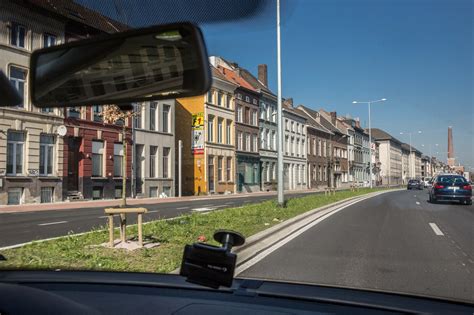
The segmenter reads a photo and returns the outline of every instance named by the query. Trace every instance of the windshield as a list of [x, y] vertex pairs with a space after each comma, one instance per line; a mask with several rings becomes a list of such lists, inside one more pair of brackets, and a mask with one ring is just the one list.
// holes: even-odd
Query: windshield
[[[239, 231], [249, 242], [234, 249], [238, 255], [235, 277], [297, 282], [422, 295], [474, 302], [474, 213], [471, 184], [474, 175], [473, 120], [473, 0], [414, 0], [410, 1], [334, 0], [281, 1], [278, 25], [277, 1], [227, 1], [228, 6], [209, 1], [8, 1], [0, 3], [0, 69], [24, 100], [16, 107], [0, 107], [0, 269], [96, 270], [169, 273], [179, 270], [184, 246], [196, 242], [220, 245], [212, 236], [218, 228]], [[117, 110], [116, 104], [41, 108], [31, 102], [29, 55], [35, 50], [151, 25], [189, 20], [200, 27], [206, 46], [212, 83], [207, 94], [188, 97], [132, 102], [128, 111]], [[167, 65], [165, 70], [150, 68], [158, 78], [173, 72], [173, 54], [156, 55], [156, 66]], [[122, 59], [99, 68], [104, 75], [121, 72]], [[119, 91], [126, 89], [124, 77], [114, 75], [109, 82]], [[174, 32], [160, 35], [170, 42], [180, 37]], [[437, 182], [463, 186], [438, 189]], [[92, 91], [106, 97], [106, 90]]]

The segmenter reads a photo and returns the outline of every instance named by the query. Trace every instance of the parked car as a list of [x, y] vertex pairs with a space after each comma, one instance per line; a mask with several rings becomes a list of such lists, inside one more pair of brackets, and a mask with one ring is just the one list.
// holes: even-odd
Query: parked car
[[423, 187], [421, 181], [417, 179], [410, 179], [408, 182], [407, 186], [407, 190], [416, 189], [423, 189]]
[[458, 201], [465, 204], [472, 205], [472, 187], [470, 182], [469, 182], [461, 175], [450, 174], [448, 175], [437, 175], [432, 185], [429, 190], [429, 202], [435, 203], [438, 201]]

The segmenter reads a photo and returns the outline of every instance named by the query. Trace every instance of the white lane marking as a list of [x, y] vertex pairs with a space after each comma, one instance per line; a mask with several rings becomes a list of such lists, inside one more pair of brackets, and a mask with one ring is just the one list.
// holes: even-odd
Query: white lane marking
[[106, 215], [102, 216], [97, 217], [99, 218], [108, 218], [109, 216], [110, 215]]
[[213, 210], [213, 208], [201, 207], [203, 208], [195, 208], [191, 210], [193, 211], [201, 212]]
[[53, 222], [38, 224], [40, 226], [45, 226], [50, 225], [61, 224], [69, 222], [67, 221], [56, 221], [58, 222]]
[[416, 204], [419, 205], [420, 205], [420, 202], [417, 201]]
[[436, 235], [440, 236], [444, 236], [443, 232], [440, 229], [435, 223], [429, 223], [430, 226], [433, 230]]
[[147, 213], [155, 213], [159, 211], [160, 210], [150, 210], [152, 211], [147, 211]]
[[181, 207], [175, 208], [178, 210], [188, 209], [191, 207], [187, 206], [185, 207]]
[[237, 275], [254, 265], [270, 254], [286, 244], [324, 220], [337, 213], [342, 210], [370, 197], [363, 197], [335, 210], [331, 211], [315, 220], [293, 233], [277, 242], [271, 246], [243, 264], [236, 268], [235, 273]]

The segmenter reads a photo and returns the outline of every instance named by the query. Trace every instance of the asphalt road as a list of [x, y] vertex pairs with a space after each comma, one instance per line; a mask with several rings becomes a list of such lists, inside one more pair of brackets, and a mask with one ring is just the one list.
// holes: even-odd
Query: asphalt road
[[239, 277], [263, 278], [378, 290], [392, 291], [474, 301], [474, 207], [455, 204], [428, 204], [428, 195], [425, 191], [396, 191], [365, 200], [342, 210], [329, 217], [284, 245], [280, 247], [240, 274]]
[[[108, 219], [104, 214], [104, 207], [93, 208], [73, 209], [29, 212], [7, 213], [0, 213], [0, 247], [3, 247], [23, 243], [31, 241], [67, 235], [69, 233], [76, 233], [87, 232], [94, 228], [98, 228], [106, 225]], [[144, 215], [143, 222], [159, 219], [169, 218], [178, 216], [195, 211], [209, 211], [234, 207], [238, 207], [250, 203], [255, 203], [276, 198], [276, 195], [270, 195], [238, 196], [239, 195], [226, 198], [220, 198], [212, 200], [212, 198], [204, 199], [197, 198], [193, 200], [161, 203], [158, 199], [156, 204], [139, 205], [148, 209], [148, 213]], [[136, 223], [136, 215], [129, 215], [127, 219], [127, 224], [132, 224]], [[305, 195], [309, 193], [293, 193], [287, 195], [293, 198]], [[117, 217], [116, 220], [116, 227], [119, 223]]]

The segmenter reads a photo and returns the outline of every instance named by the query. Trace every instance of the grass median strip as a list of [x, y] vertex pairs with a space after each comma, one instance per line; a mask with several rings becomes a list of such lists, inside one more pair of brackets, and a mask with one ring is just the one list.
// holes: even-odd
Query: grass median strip
[[[144, 225], [144, 235], [162, 243], [159, 247], [134, 251], [129, 251], [92, 246], [108, 241], [108, 232], [104, 229], [98, 229], [82, 235], [76, 236], [69, 235], [59, 239], [29, 244], [19, 248], [5, 250], [0, 253], [7, 259], [0, 262], [0, 269], [10, 269], [14, 268], [29, 269], [63, 269], [86, 270], [84, 269], [147, 272], [170, 272], [179, 267], [182, 255], [183, 245], [195, 242], [199, 236], [204, 236], [210, 243], [215, 244], [212, 238], [215, 229], [229, 229], [239, 231], [247, 237], [295, 216], [316, 208], [351, 197], [366, 194], [380, 189], [370, 189], [366, 188], [355, 192], [345, 191], [339, 191], [335, 195], [313, 194], [298, 198], [289, 199], [285, 208], [278, 207], [275, 201], [267, 201], [255, 204], [247, 204], [238, 208], [228, 208], [223, 210], [206, 213], [194, 213], [171, 219], [154, 221]], [[130, 226], [127, 231], [127, 235], [137, 235], [137, 226]]]

